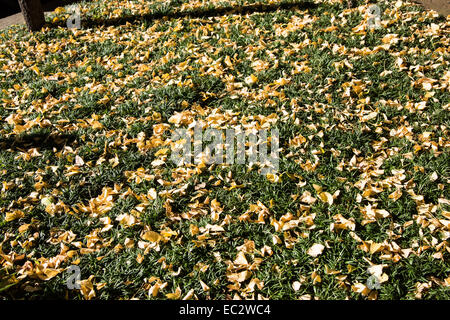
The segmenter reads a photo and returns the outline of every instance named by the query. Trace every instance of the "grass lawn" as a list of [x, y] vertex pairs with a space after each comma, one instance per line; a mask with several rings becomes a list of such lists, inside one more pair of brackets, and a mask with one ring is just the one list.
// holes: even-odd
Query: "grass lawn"
[[[58, 8], [47, 19], [48, 25], [39, 32], [29, 33], [24, 26], [12, 26], [0, 31], [0, 297], [7, 299], [252, 299], [450, 299], [450, 158], [449, 125], [450, 121], [449, 20], [409, 2], [379, 0], [380, 15], [379, 28], [369, 29], [369, 4], [357, 0], [357, 8], [346, 10], [346, 1], [333, 0], [304, 2], [269, 0], [204, 1], [97, 0], [79, 3], [83, 29], [67, 29], [70, 8]], [[178, 128], [191, 128], [197, 123], [206, 128], [278, 128], [280, 135], [279, 171], [274, 175], [260, 175], [261, 164], [188, 164], [178, 167], [170, 160], [175, 143], [171, 133]], [[81, 269], [81, 290], [67, 289], [68, 267], [76, 265]]]

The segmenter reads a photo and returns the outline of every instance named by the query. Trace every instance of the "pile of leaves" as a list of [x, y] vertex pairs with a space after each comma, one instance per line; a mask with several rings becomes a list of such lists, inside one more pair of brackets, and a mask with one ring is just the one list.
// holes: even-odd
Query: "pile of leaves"
[[[100, 0], [79, 3], [82, 29], [67, 29], [66, 22], [73, 13], [69, 7], [55, 9], [40, 32], [30, 33], [22, 25], [0, 30], [0, 296], [4, 298], [137, 299], [450, 299], [449, 105], [449, 19], [405, 1], [378, 1], [380, 12], [379, 29], [368, 28], [370, 4], [360, 1], [354, 9], [346, 9], [346, 1], [335, 0], [302, 2], [273, 0], [193, 1]], [[279, 129], [280, 135], [279, 172], [262, 176], [260, 164], [209, 164], [202, 162], [177, 166], [169, 159], [177, 143], [171, 135], [178, 128], [193, 130], [195, 124], [207, 128]], [[81, 289], [68, 289], [68, 267], [76, 265], [81, 271]]]

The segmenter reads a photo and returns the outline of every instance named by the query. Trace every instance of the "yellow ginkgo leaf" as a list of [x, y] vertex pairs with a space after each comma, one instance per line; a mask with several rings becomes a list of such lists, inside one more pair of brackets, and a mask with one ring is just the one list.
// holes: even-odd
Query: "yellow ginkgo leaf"
[[162, 238], [160, 234], [156, 232], [152, 231], [147, 231], [142, 234], [141, 238], [147, 241], [154, 242], [159, 242]]
[[81, 289], [80, 287], [81, 292], [86, 300], [90, 300], [96, 296], [96, 294], [92, 280], [93, 280], [94, 276], [92, 274], [88, 279], [82, 280], [80, 283]]
[[315, 271], [314, 271], [311, 276], [311, 278], [313, 281], [313, 285], [317, 284], [315, 283], [319, 283], [321, 282], [321, 278], [319, 274]]
[[244, 253], [243, 252], [239, 252], [236, 258], [233, 263], [236, 265], [248, 265], [248, 262], [246, 258]]
[[204, 291], [206, 292], [210, 290], [210, 287], [207, 285], [201, 280], [200, 279], [200, 283], [202, 287], [203, 291]]
[[307, 254], [313, 257], [317, 257], [318, 255], [322, 254], [323, 251], [325, 247], [324, 246], [324, 245], [316, 243], [312, 247], [311, 246], [307, 252]]
[[166, 294], [166, 296], [168, 299], [175, 300], [179, 299], [181, 295], [181, 289], [178, 287], [177, 287], [174, 293], [170, 293]]
[[6, 214], [5, 220], [6, 222], [13, 221], [13, 220], [21, 218], [25, 216], [24, 212], [20, 210], [15, 210], [13, 211], [8, 211]]
[[246, 270], [238, 273], [234, 273], [227, 275], [227, 277], [228, 281], [233, 282], [243, 282], [251, 277], [252, 273], [251, 272]]
[[227, 67], [232, 68], [233, 66], [233, 65], [229, 56], [227, 55], [224, 60], [225, 63]]
[[29, 68], [32, 70], [39, 76], [41, 75], [41, 73], [39, 69], [36, 65], [33, 66]]
[[281, 180], [279, 176], [275, 174], [270, 173], [269, 172], [266, 176], [268, 180], [272, 183], [276, 183], [280, 181]]
[[252, 74], [246, 78], [245, 79], [245, 83], [249, 85], [251, 85], [257, 82], [258, 80], [258, 78], [254, 75]]
[[388, 196], [390, 200], [391, 199], [395, 202], [397, 200], [402, 196], [402, 191], [399, 189], [398, 189], [392, 193]]
[[312, 257], [317, 257], [317, 256], [322, 254], [323, 250], [324, 248], [325, 250], [325, 246], [319, 243], [314, 243], [311, 248], [309, 248], [307, 253]]
[[334, 204], [333, 203], [333, 197], [330, 193], [326, 192], [322, 192], [320, 193], [319, 194], [319, 198], [324, 202], [328, 203], [330, 205]]

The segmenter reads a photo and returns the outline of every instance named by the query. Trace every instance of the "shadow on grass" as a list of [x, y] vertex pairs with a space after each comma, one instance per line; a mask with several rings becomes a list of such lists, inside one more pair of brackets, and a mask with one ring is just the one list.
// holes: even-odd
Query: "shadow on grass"
[[[303, 10], [310, 9], [314, 9], [318, 7], [318, 5], [312, 2], [306, 1], [295, 1], [293, 2], [289, 2], [274, 4], [267, 4], [257, 3], [240, 6], [231, 7], [203, 8], [198, 8], [181, 12], [177, 11], [171, 11], [174, 9], [162, 9], [149, 14], [128, 16], [118, 18], [102, 19], [82, 19], [81, 22], [82, 28], [88, 28], [106, 26], [104, 27], [122, 25], [127, 23], [148, 22], [160, 19], [182, 18], [186, 17], [195, 18], [200, 18], [217, 17], [232, 14], [240, 14], [244, 15], [258, 12], [261, 13], [273, 12], [279, 10], [285, 10], [298, 9]], [[51, 25], [54, 27], [56, 26], [66, 27], [65, 21]]]
[[37, 133], [23, 135], [10, 137], [6, 138], [0, 137], [0, 150], [4, 150], [9, 149], [23, 151], [32, 148], [48, 149], [53, 150], [53, 148], [60, 149], [67, 145], [71, 145], [76, 141], [77, 136], [73, 134], [59, 134]]

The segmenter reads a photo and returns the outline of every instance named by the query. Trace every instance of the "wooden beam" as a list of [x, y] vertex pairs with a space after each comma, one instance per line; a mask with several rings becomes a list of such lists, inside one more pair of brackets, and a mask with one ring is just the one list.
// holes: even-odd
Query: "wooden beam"
[[26, 23], [30, 31], [37, 31], [41, 29], [45, 22], [44, 13], [40, 0], [18, 0], [20, 7]]

